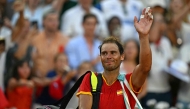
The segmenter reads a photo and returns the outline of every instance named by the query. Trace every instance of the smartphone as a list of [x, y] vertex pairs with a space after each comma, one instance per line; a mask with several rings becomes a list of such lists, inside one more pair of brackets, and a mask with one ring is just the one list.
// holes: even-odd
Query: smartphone
[[30, 27], [37, 29], [38, 29], [38, 22], [36, 21], [32, 21]]

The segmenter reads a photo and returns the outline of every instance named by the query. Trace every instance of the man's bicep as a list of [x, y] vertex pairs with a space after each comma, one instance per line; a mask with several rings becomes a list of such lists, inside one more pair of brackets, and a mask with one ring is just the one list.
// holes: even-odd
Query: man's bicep
[[79, 97], [79, 109], [91, 109], [92, 105], [92, 96], [87, 94], [80, 94]]
[[147, 77], [147, 74], [143, 73], [139, 65], [137, 65], [135, 69], [134, 70], [134, 71], [131, 76], [131, 80], [130, 80], [133, 87], [135, 91], [137, 91], [141, 88], [145, 81]]

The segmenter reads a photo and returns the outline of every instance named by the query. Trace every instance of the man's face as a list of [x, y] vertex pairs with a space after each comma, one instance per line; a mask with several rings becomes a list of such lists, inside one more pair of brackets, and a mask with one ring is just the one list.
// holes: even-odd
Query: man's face
[[44, 25], [45, 29], [47, 29], [49, 31], [57, 31], [59, 22], [58, 19], [58, 14], [54, 13], [47, 15], [45, 19], [44, 20]]
[[87, 33], [85, 32], [89, 32], [93, 34], [94, 34], [96, 28], [97, 22], [98, 21], [94, 18], [92, 17], [88, 18], [87, 18], [83, 24], [84, 32]]
[[107, 43], [103, 44], [101, 51], [101, 54], [100, 55], [102, 64], [105, 70], [110, 71], [112, 71], [120, 67], [121, 62], [124, 58], [124, 57], [123, 53], [122, 55], [120, 54], [118, 46], [114, 43]]

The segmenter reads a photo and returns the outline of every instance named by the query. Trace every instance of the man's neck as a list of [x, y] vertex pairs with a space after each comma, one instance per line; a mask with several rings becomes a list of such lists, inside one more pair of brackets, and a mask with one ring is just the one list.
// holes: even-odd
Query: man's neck
[[89, 7], [85, 7], [81, 5], [82, 8], [86, 13], [90, 13], [90, 5]]
[[111, 85], [116, 81], [119, 74], [119, 68], [115, 69], [117, 70], [110, 71], [106, 71], [106, 69], [103, 73], [104, 78], [105, 78], [108, 85]]
[[56, 33], [56, 31], [52, 31], [44, 30], [45, 31], [45, 35], [48, 39], [49, 38], [55, 37]]
[[92, 44], [94, 39], [94, 35], [92, 34], [84, 34], [84, 36], [87, 42], [88, 43]]
[[28, 7], [32, 13], [33, 12], [36, 10], [37, 6], [29, 5], [28, 4]]

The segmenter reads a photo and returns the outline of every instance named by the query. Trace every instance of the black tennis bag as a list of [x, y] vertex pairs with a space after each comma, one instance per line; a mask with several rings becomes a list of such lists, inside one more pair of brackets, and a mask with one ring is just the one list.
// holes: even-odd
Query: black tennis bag
[[[74, 85], [65, 96], [55, 103], [56, 104], [50, 105], [45, 105], [41, 107], [37, 108], [38, 109], [76, 109], [80, 108], [78, 106], [78, 97], [76, 95], [77, 92], [79, 87], [82, 82], [82, 81], [86, 74], [91, 73], [91, 77], [89, 82], [91, 82], [91, 85], [93, 90], [91, 90], [93, 98], [93, 100], [92, 109], [98, 109], [100, 96], [102, 83], [102, 76], [101, 74], [97, 74], [97, 77], [92, 71], [88, 71], [80, 77]], [[93, 84], [97, 84], [98, 85], [94, 85], [97, 87], [93, 87], [93, 85], [92, 85], [93, 80], [91, 79], [97, 79], [96, 81], [98, 82], [94, 83]]]

